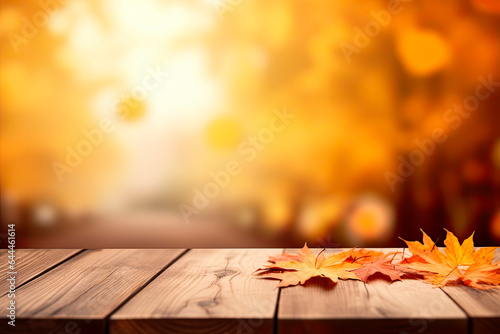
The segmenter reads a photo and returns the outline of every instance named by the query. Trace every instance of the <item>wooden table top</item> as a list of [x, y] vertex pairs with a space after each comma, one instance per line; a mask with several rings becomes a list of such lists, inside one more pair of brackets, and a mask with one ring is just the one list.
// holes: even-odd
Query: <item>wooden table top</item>
[[[8, 325], [6, 316], [9, 299], [7, 295], [7, 250], [0, 250], [1, 260], [0, 304], [4, 314], [0, 326], [0, 333], [89, 333], [93, 334], [106, 333], [302, 333], [477, 333], [500, 333], [500, 289], [482, 291], [463, 286], [438, 288], [418, 280], [406, 280], [389, 283], [383, 280], [374, 280], [367, 284], [355, 280], [341, 281], [335, 286], [327, 280], [313, 279], [304, 286], [276, 288], [278, 281], [255, 278], [252, 274], [256, 269], [266, 263], [268, 256], [280, 254], [284, 249], [141, 249], [62, 250], [58, 249], [35, 250], [17, 249], [16, 254], [16, 327]], [[500, 248], [496, 253], [496, 261], [500, 260]], [[341, 249], [327, 249], [326, 252], [335, 252]], [[383, 249], [390, 252], [403, 249]]]

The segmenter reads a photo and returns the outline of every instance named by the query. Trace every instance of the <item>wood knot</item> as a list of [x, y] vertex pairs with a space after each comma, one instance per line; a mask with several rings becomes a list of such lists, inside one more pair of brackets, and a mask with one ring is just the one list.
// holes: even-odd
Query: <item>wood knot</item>
[[215, 300], [205, 300], [197, 303], [199, 307], [205, 308], [214, 307], [218, 305], [218, 302]]
[[212, 273], [219, 279], [220, 279], [224, 277], [233, 275], [239, 272], [233, 269], [227, 268], [225, 269], [216, 270]]

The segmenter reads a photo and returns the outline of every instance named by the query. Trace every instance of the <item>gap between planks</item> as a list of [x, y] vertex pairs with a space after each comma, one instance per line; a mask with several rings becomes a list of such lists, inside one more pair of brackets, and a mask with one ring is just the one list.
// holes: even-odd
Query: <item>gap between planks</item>
[[[16, 289], [18, 289], [32, 281], [81, 253], [85, 251], [82, 249], [16, 249], [15, 254]], [[0, 297], [6, 295], [8, 292], [6, 280], [2, 280], [0, 284], [0, 291], [6, 291], [0, 294]], [[4, 268], [3, 264], [0, 270], [0, 277], [4, 277], [10, 270], [7, 264]], [[2, 250], [0, 254], [3, 260], [9, 256], [8, 250]]]
[[183, 256], [190, 251], [190, 249], [186, 249], [180, 254], [170, 262], [161, 270], [150, 278], [144, 285], [139, 288], [126, 299], [106, 316], [105, 321], [105, 333], [107, 334], [109, 333], [109, 329], [110, 317], [115, 313], [129, 301], [147, 286], [160, 275], [179, 259]]
[[[445, 333], [464, 334], [468, 332], [468, 317], [441, 289], [434, 289], [426, 283], [414, 280], [406, 280], [394, 282], [390, 284], [384, 280], [375, 279], [366, 284], [362, 281], [348, 280], [341, 280], [336, 284], [325, 279], [313, 278], [301, 286], [283, 288], [281, 295], [278, 313], [278, 333], [324, 332], [333, 333], [403, 333], [410, 332]], [[326, 253], [339, 252], [344, 249], [328, 249]], [[382, 249], [386, 252], [393, 251], [402, 251], [402, 247], [397, 249]], [[437, 313], [429, 305], [440, 306]], [[311, 250], [317, 255], [319, 249]]]
[[[116, 249], [114, 250], [88, 250], [74, 257], [20, 288], [16, 294], [16, 328], [9, 327], [9, 332], [16, 333], [62, 332], [105, 333], [105, 319], [119, 305], [153, 276], [185, 250], [178, 250]], [[7, 296], [0, 298], [0, 304], [8, 303]], [[7, 326], [6, 321], [0, 327]]]
[[275, 328], [275, 319], [279, 292], [274, 281], [255, 278], [252, 273], [266, 262], [269, 255], [279, 254], [283, 249], [194, 249], [173, 264], [133, 298], [111, 316], [110, 333], [180, 333], [184, 332], [195, 333], [272, 333]]
[[[461, 285], [457, 286], [447, 286], [440, 289], [449, 296], [469, 317], [469, 332], [473, 334], [500, 333], [500, 289], [497, 288], [484, 291], [471, 288]], [[495, 252], [493, 263], [500, 261], [500, 247]]]

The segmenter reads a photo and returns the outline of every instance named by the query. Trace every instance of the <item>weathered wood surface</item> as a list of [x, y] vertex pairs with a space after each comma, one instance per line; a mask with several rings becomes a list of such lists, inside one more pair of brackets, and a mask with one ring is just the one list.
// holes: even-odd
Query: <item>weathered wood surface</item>
[[[500, 333], [500, 289], [494, 289], [483, 291], [469, 288], [465, 286], [447, 286], [442, 289], [467, 313], [470, 318], [471, 324], [471, 330], [473, 334], [494, 333]], [[496, 249], [494, 262], [500, 261], [500, 249]]]
[[[15, 260], [16, 286], [19, 287], [28, 281], [59, 264], [82, 250], [75, 249], [15, 249]], [[4, 295], [8, 289], [7, 288], [7, 282], [4, 278], [10, 270], [7, 264], [8, 258], [8, 250], [1, 250], [0, 255], [2, 263], [0, 267], [0, 277], [2, 278], [0, 282], [0, 295]]]
[[[500, 326], [500, 289], [482, 291], [462, 286], [452, 286], [441, 289], [420, 281], [406, 280], [390, 284], [382, 279], [374, 279], [368, 284], [355, 280], [341, 281], [336, 285], [324, 279], [314, 278], [305, 285], [276, 289], [278, 281], [254, 278], [251, 274], [266, 262], [268, 256], [280, 254], [282, 249], [196, 249], [185, 252], [181, 250], [109, 250], [73, 250], [19, 250], [17, 262], [18, 282], [26, 282], [16, 292], [16, 327], [7, 326], [7, 317], [0, 324], [1, 333], [174, 333], [368, 333], [498, 333]], [[7, 270], [6, 251], [1, 251], [5, 262], [0, 265], [3, 275]], [[3, 290], [0, 305], [7, 306], [9, 301]], [[496, 261], [500, 260], [500, 251], [496, 252]], [[325, 252], [337, 252], [342, 250], [332, 249]]]
[[[468, 333], [468, 320], [466, 315], [441, 289], [434, 289], [424, 282], [412, 280], [406, 280], [390, 283], [382, 279], [375, 279], [368, 284], [353, 280], [340, 281], [336, 284], [323, 279], [315, 279], [303, 285], [282, 289], [278, 312], [278, 333], [423, 333]], [[402, 252], [402, 249], [385, 249], [385, 251], [398, 251]], [[341, 251], [335, 248], [331, 253]]]
[[[111, 250], [88, 250], [74, 257], [20, 288], [16, 294], [16, 326], [7, 328], [9, 333], [106, 333], [106, 317], [146, 284], [172, 261], [183, 252], [183, 250], [165, 249], [167, 250], [129, 249], [123, 250], [117, 249]], [[10, 301], [4, 295], [0, 300], [0, 305], [7, 305]], [[0, 329], [6, 328], [6, 321], [2, 321]]]
[[269, 255], [279, 254], [282, 250], [272, 249], [196, 249], [190, 251], [164, 272], [114, 314], [111, 318], [110, 333], [214, 333], [272, 333], [276, 305], [279, 291], [276, 287], [276, 282], [254, 278], [251, 274], [260, 266], [265, 263]]

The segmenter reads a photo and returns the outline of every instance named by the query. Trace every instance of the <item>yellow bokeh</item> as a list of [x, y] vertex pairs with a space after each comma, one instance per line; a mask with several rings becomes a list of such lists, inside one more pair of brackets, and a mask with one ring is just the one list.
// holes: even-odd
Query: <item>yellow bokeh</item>
[[136, 98], [128, 96], [119, 101], [117, 105], [117, 113], [119, 118], [128, 122], [132, 122], [137, 121], [141, 119], [145, 116], [146, 112], [146, 106], [145, 102], [141, 99]]
[[243, 131], [242, 127], [238, 121], [233, 118], [224, 116], [223, 117], [219, 117], [210, 122], [207, 127], [205, 132], [207, 141], [210, 146], [215, 149], [225, 150], [230, 149], [236, 148], [243, 138]]
[[[387, 0], [345, 1], [224, 1], [224, 12], [218, 12], [212, 1], [156, 0], [146, 1], [78, 0], [58, 3], [43, 25], [32, 20], [45, 17], [39, 1], [8, 1], [0, 11], [0, 33], [1, 191], [17, 201], [14, 206], [29, 207], [41, 202], [56, 206], [62, 213], [73, 210], [94, 214], [113, 206], [121, 214], [130, 208], [155, 208], [182, 221], [176, 209], [180, 204], [193, 205], [194, 189], [204, 189], [215, 171], [224, 183], [195, 218], [231, 222], [237, 217], [257, 236], [283, 236], [284, 241], [308, 238], [312, 240], [332, 234], [345, 244], [395, 240], [396, 233], [447, 224], [471, 231], [488, 225], [497, 236], [498, 218], [492, 220], [500, 160], [498, 81], [500, 77], [500, 23], [498, 0], [399, 1], [399, 12], [390, 14]], [[56, 162], [65, 168], [61, 179], [52, 166]], [[436, 130], [447, 139], [438, 143], [432, 138]], [[468, 111], [460, 106], [477, 101], [477, 106]], [[394, 188], [387, 182], [386, 173], [393, 173]], [[349, 45], [350, 56], [341, 45]]]

